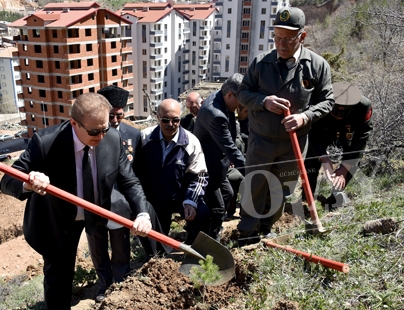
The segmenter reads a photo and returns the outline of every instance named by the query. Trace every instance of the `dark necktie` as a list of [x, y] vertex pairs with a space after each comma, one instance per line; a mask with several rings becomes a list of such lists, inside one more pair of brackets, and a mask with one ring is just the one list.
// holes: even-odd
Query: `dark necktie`
[[92, 172], [91, 163], [90, 157], [88, 152], [89, 150], [89, 146], [85, 146], [83, 150], [84, 150], [84, 153], [82, 163], [82, 168], [83, 190], [83, 198], [88, 201], [94, 203], [94, 189]]

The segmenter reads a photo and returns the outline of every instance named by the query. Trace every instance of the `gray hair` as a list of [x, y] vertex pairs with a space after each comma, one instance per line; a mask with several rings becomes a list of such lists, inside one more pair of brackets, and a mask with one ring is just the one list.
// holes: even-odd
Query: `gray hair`
[[226, 80], [223, 84], [221, 88], [222, 95], [224, 96], [228, 93], [231, 92], [235, 94], [237, 94], [238, 88], [241, 83], [243, 79], [243, 75], [239, 73], [235, 73]]
[[86, 115], [105, 112], [103, 113], [108, 114], [112, 107], [108, 100], [102, 95], [95, 93], [88, 92], [90, 93], [85, 93], [79, 96], [75, 101], [72, 107], [71, 114], [71, 118], [81, 123], [83, 119]]

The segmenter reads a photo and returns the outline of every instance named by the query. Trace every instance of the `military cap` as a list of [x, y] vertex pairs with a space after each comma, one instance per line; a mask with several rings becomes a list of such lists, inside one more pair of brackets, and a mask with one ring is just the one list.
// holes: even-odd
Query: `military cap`
[[279, 28], [284, 28], [290, 30], [298, 30], [304, 28], [305, 24], [305, 16], [304, 12], [300, 9], [295, 7], [282, 7], [277, 13], [274, 24], [274, 27]]
[[346, 106], [350, 106], [358, 104], [360, 102], [362, 94], [359, 88], [355, 86], [348, 82], [338, 82], [332, 84], [334, 95], [335, 103], [339, 105]]
[[112, 85], [103, 88], [97, 91], [97, 92], [105, 97], [114, 108], [123, 108], [126, 106], [128, 99], [129, 95], [128, 91], [122, 88], [120, 88], [114, 85]]

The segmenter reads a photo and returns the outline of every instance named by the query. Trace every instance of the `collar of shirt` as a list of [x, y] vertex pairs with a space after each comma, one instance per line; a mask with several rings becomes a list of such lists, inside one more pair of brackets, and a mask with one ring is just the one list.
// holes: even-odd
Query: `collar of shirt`
[[[168, 145], [172, 143], [170, 142], [175, 142], [173, 143], [177, 144], [179, 136], [179, 127], [178, 130], [174, 137], [168, 142]], [[166, 145], [164, 143], [165, 140], [161, 130], [161, 128], [159, 132], [159, 137], [162, 145]]]
[[[295, 64], [299, 58], [301, 51], [301, 45], [298, 50], [294, 53], [293, 57], [290, 58], [285, 61], [286, 64], [289, 68]], [[277, 52], [277, 59], [281, 58]]]

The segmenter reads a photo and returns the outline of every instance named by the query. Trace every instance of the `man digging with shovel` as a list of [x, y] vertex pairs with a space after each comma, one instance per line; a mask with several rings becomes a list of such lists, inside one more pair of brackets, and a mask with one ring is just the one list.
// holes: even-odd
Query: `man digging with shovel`
[[[239, 246], [258, 242], [261, 234], [270, 237], [272, 226], [282, 216], [286, 197], [293, 193], [300, 172], [298, 168], [289, 133], [295, 131], [304, 157], [307, 149], [307, 138], [311, 123], [325, 116], [331, 109], [334, 102], [331, 81], [330, 67], [324, 59], [303, 46], [307, 34], [304, 30], [305, 22], [305, 16], [302, 10], [294, 7], [287, 7], [279, 9], [274, 24], [275, 35], [274, 40], [276, 49], [259, 55], [252, 62], [240, 86], [237, 97], [242, 105], [247, 106], [250, 129], [246, 159], [246, 173], [244, 190], [241, 203], [242, 207], [241, 218], [238, 228], [240, 233]], [[284, 113], [290, 111], [290, 115], [284, 118]]]

